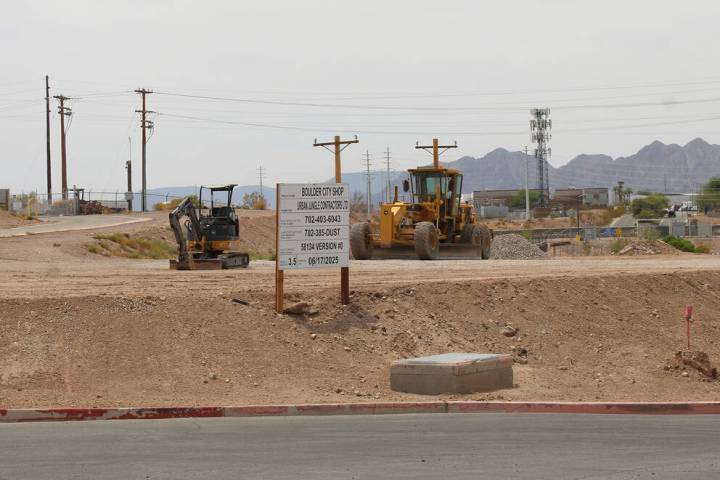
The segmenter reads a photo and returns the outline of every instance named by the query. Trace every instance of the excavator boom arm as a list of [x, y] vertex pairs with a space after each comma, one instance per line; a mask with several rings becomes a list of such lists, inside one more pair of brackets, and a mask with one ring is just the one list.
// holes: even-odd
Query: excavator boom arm
[[180, 219], [185, 216], [189, 218], [191, 226], [190, 232], [195, 242], [201, 242], [202, 236], [202, 232], [196, 208], [189, 197], [183, 200], [178, 206], [169, 213], [169, 222], [175, 236], [179, 249], [179, 258], [182, 260], [188, 260], [188, 251], [187, 242], [183, 234]]

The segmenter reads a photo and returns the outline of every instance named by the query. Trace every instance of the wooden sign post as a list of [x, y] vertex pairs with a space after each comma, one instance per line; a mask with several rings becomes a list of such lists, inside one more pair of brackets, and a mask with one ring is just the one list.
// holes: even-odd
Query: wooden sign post
[[[357, 136], [352, 140], [341, 140], [340, 136], [335, 136], [333, 142], [322, 142], [318, 143], [316, 139], [313, 146], [318, 147], [322, 147], [333, 152], [334, 154], [335, 180], [336, 183], [342, 183], [341, 164], [341, 152], [351, 144], [359, 143]], [[344, 306], [350, 303], [349, 286], [349, 267], [341, 267], [341, 302]], [[327, 148], [332, 145], [334, 149]]]
[[693, 320], [692, 316], [693, 316], [693, 305], [687, 305], [686, 308], [685, 316], [687, 327], [687, 338], [688, 352], [692, 351], [691, 350], [691, 324]]

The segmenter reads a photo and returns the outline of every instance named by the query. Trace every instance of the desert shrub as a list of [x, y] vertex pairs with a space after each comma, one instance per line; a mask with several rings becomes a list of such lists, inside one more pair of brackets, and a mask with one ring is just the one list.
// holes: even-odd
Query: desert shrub
[[169, 243], [162, 240], [140, 237], [133, 238], [128, 233], [100, 233], [93, 236], [97, 242], [86, 244], [86, 248], [89, 252], [94, 253], [138, 259], [166, 259], [173, 258], [177, 253], [177, 248]]
[[[159, 202], [154, 205], [153, 209], [156, 211], [161, 211], [172, 210], [176, 208], [185, 198], [175, 198], [166, 202]], [[200, 205], [198, 197], [195, 195], [188, 196], [197, 209]]]
[[696, 247], [690, 240], [670, 235], [663, 238], [665, 242], [677, 249], [685, 252], [696, 253]]
[[612, 241], [610, 249], [611, 251], [612, 252], [617, 254], [619, 252], [628, 245], [629, 241], [627, 239], [623, 238], [618, 238]]
[[697, 245], [695, 248], [695, 253], [706, 254], [712, 253], [711, 252], [710, 248], [706, 245], [700, 244], [702, 245]]
[[610, 224], [614, 219], [619, 217], [625, 214], [626, 210], [624, 206], [618, 206], [614, 207], [611, 207], [606, 210], [602, 211], [596, 218], [597, 224], [601, 226], [606, 226]]
[[640, 228], [639, 235], [642, 240], [650, 242], [653, 242], [660, 239], [661, 235], [657, 229], [653, 227], [643, 227], [645, 228]]
[[266, 199], [262, 196], [259, 196], [255, 201], [251, 207], [255, 210], [265, 210], [267, 207], [267, 203]]

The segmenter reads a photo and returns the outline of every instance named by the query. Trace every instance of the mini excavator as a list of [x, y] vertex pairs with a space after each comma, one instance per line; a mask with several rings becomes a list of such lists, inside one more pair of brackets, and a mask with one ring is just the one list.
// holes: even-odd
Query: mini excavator
[[[233, 191], [237, 184], [201, 186], [198, 207], [191, 197], [186, 197], [169, 215], [170, 224], [178, 244], [178, 260], [170, 260], [170, 268], [177, 270], [203, 270], [241, 268], [249, 266], [249, 254], [240, 251], [239, 239], [240, 229], [239, 220], [231, 203]], [[203, 199], [203, 192], [210, 192], [209, 208], [204, 208]], [[225, 191], [227, 203], [222, 200], [216, 201], [215, 197]], [[186, 218], [184, 225], [180, 222]]]

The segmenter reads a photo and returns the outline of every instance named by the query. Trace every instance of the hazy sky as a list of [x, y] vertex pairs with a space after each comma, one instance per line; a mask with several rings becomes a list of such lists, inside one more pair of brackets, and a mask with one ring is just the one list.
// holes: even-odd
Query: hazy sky
[[[344, 151], [344, 171], [359, 171], [362, 153], [369, 149], [375, 167], [380, 167], [383, 151], [390, 146], [393, 168], [404, 169], [428, 160], [425, 153], [413, 150], [416, 141], [429, 142], [434, 135], [460, 146], [448, 159], [464, 155], [480, 156], [498, 146], [517, 151], [529, 142], [528, 107], [550, 106], [554, 125], [552, 164], [561, 165], [580, 153], [631, 154], [654, 139], [683, 144], [697, 136], [720, 144], [720, 68], [717, 32], [720, 2], [714, 1], [417, 1], [208, 1], [128, 0], [2, 1], [0, 17], [0, 188], [45, 191], [44, 74], [50, 75], [51, 93], [72, 96], [73, 120], [68, 135], [69, 183], [97, 190], [123, 190], [131, 136], [136, 188], [140, 186], [139, 97], [131, 91], [143, 86], [158, 92], [148, 97], [148, 108], [157, 111], [155, 132], [148, 145], [148, 187], [228, 182], [256, 184], [259, 164], [267, 170], [266, 183], [323, 180], [333, 175], [331, 153], [312, 147], [313, 139], [330, 139], [336, 131], [347, 138], [357, 133], [361, 143]], [[59, 124], [52, 101], [53, 182], [59, 191]], [[219, 97], [243, 101], [198, 99], [167, 94]]]

